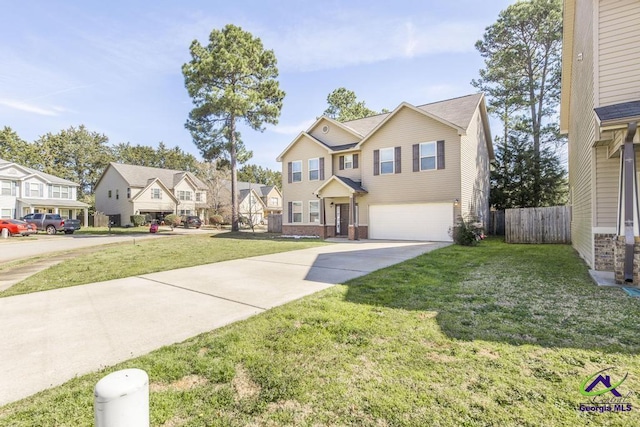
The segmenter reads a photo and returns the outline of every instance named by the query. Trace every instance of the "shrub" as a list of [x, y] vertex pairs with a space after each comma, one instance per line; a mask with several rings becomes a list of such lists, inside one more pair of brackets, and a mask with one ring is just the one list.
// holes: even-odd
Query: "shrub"
[[169, 225], [172, 229], [181, 225], [181, 217], [175, 214], [170, 214], [166, 216], [165, 216], [164, 220], [166, 225]]
[[222, 215], [218, 214], [213, 214], [209, 219], [209, 221], [211, 225], [215, 225], [218, 229], [224, 223], [224, 219]]
[[458, 221], [454, 227], [450, 228], [449, 233], [455, 243], [460, 245], [469, 246], [476, 245], [480, 240], [484, 239], [483, 229], [481, 223], [474, 217], [468, 216], [467, 218], [459, 217]]
[[131, 215], [130, 218], [131, 223], [135, 226], [137, 227], [142, 225], [146, 222], [146, 218], [145, 215]]

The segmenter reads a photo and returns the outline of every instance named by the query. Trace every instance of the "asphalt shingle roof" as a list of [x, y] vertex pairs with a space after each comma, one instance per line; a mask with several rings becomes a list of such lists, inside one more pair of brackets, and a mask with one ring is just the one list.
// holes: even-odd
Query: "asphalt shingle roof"
[[[483, 95], [478, 93], [442, 101], [417, 106], [417, 108], [466, 130], [468, 127], [479, 103]], [[369, 133], [392, 113], [385, 113], [352, 121], [343, 122], [344, 125], [365, 136]]]
[[640, 101], [631, 101], [598, 108], [594, 109], [601, 122], [608, 122], [640, 116]]
[[110, 165], [121, 174], [124, 179], [133, 187], [146, 187], [150, 179], [158, 178], [167, 188], [172, 189], [185, 175], [190, 177], [199, 189], [205, 190], [207, 187], [199, 178], [195, 177], [192, 173], [183, 171], [143, 166], [124, 164], [112, 162]]

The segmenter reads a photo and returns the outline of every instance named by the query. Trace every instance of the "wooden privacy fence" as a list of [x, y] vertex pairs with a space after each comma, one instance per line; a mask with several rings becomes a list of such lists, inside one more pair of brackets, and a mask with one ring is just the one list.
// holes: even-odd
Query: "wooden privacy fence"
[[555, 207], [511, 209], [507, 209], [505, 213], [505, 241], [508, 243], [571, 243], [571, 206], [557, 206]]
[[282, 233], [282, 214], [272, 214], [267, 217], [268, 227], [268, 232], [273, 233]]

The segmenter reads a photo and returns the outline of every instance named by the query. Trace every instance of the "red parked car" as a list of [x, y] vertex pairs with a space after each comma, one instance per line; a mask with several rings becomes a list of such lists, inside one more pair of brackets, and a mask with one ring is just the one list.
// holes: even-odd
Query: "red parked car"
[[28, 236], [33, 232], [26, 222], [18, 220], [8, 219], [0, 219], [0, 233], [3, 229], [7, 228], [10, 235], [19, 235]]

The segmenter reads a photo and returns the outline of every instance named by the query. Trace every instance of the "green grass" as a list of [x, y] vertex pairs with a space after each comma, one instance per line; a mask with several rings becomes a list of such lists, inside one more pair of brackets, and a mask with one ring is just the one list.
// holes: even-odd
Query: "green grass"
[[150, 377], [151, 424], [155, 426], [335, 425], [396, 426], [554, 426], [599, 425], [627, 426], [640, 424], [640, 400], [636, 394], [628, 398], [635, 408], [629, 413], [581, 414], [576, 408], [587, 399], [579, 393], [581, 380], [608, 366], [618, 369], [610, 375], [630, 374], [619, 392], [640, 391], [640, 302], [617, 289], [596, 287], [589, 279], [584, 265], [569, 246], [509, 245], [493, 240], [472, 248], [451, 246], [354, 280], [249, 319], [80, 378], [0, 409], [0, 426], [87, 426], [93, 423], [92, 390], [99, 378], [117, 369], [136, 367], [146, 370]]
[[0, 297], [4, 297], [79, 285], [204, 264], [311, 247], [326, 244], [317, 240], [292, 240], [278, 239], [266, 233], [257, 234], [240, 232], [238, 233], [198, 234], [160, 238], [133, 240], [128, 243], [112, 244], [104, 247], [96, 252], [92, 249], [81, 249], [77, 251], [92, 251], [44, 270], [0, 292]]

